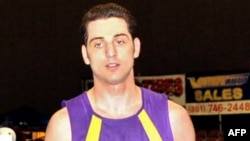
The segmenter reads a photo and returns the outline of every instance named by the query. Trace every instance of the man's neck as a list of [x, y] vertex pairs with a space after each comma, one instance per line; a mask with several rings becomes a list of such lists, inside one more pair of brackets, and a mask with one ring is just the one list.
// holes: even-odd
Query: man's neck
[[141, 89], [134, 84], [135, 83], [131, 83], [127, 85], [126, 84], [122, 84], [106, 86], [104, 88], [101, 86], [95, 87], [95, 86], [90, 90], [88, 92], [88, 96], [90, 100], [91, 105], [94, 111], [104, 117], [111, 118], [124, 118], [130, 116], [134, 114], [141, 108], [142, 104], [142, 102]]

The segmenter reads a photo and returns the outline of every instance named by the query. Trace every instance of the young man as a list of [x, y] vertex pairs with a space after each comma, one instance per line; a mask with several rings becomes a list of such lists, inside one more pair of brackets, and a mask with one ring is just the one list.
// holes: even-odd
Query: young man
[[128, 10], [121, 6], [113, 3], [98, 5], [89, 10], [84, 16], [82, 25], [82, 29], [84, 33], [85, 45], [82, 45], [82, 54], [84, 62], [92, 68], [94, 84], [92, 88], [78, 96], [62, 103], [63, 107], [53, 115], [47, 127], [45, 140], [48, 141], [104, 141], [180, 141], [195, 141], [195, 135], [193, 126], [189, 116], [184, 108], [168, 100], [166, 95], [157, 93], [135, 85], [134, 73], [133, 71], [134, 59], [138, 57], [140, 52], [140, 42], [139, 38], [133, 36], [134, 29], [136, 22]]

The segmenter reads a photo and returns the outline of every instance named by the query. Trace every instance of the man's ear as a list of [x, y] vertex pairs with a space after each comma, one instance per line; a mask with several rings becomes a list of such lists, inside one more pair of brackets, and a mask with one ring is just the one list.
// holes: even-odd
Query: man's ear
[[82, 50], [82, 56], [84, 61], [86, 65], [89, 65], [90, 63], [89, 58], [87, 53], [87, 49], [85, 45], [82, 45], [81, 52]]
[[139, 38], [135, 38], [134, 41], [134, 50], [135, 48], [134, 54], [134, 58], [138, 58], [140, 53], [141, 45]]

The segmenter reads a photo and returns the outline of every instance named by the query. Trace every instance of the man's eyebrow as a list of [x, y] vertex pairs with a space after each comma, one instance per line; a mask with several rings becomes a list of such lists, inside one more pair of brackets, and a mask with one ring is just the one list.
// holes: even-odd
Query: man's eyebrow
[[[115, 33], [114, 38], [121, 36], [124, 36], [129, 37], [127, 34], [123, 33], [118, 33], [120, 34], [116, 34]], [[90, 43], [95, 40], [102, 39], [104, 39], [104, 37], [95, 37], [91, 39], [90, 39], [89, 43]]]
[[125, 36], [128, 37], [128, 35], [123, 33], [119, 33], [121, 34], [117, 34], [113, 37]]
[[89, 43], [90, 43], [95, 40], [100, 39], [104, 39], [104, 37], [95, 37], [91, 39], [90, 39]]

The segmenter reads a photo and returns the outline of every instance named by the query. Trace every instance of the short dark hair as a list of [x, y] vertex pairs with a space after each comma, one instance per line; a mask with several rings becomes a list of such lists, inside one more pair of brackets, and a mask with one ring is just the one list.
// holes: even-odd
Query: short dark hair
[[83, 36], [84, 42], [87, 46], [88, 33], [87, 32], [87, 27], [89, 23], [90, 22], [98, 19], [114, 17], [121, 18], [125, 20], [128, 26], [128, 29], [132, 37], [135, 35], [135, 28], [137, 24], [135, 19], [132, 15], [130, 11], [124, 7], [115, 3], [106, 3], [108, 4], [103, 4], [97, 5], [93, 7], [88, 11], [84, 14], [80, 28], [82, 34]]

